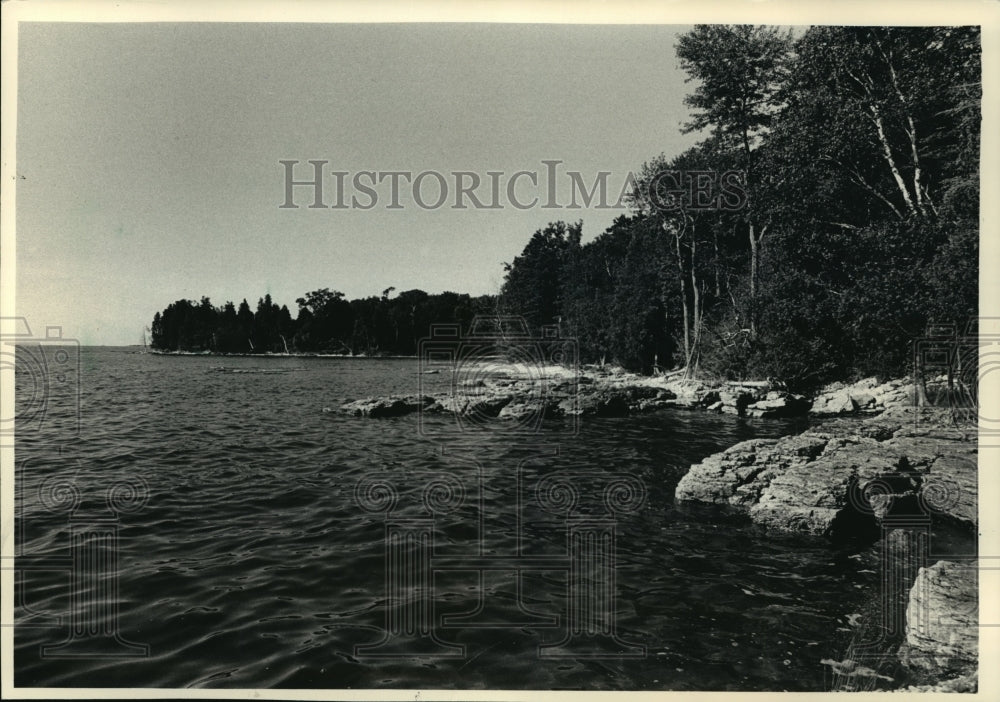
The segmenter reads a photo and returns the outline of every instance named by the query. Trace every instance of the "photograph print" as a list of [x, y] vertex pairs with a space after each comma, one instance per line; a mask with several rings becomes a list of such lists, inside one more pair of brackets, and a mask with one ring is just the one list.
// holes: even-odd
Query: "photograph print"
[[683, 14], [590, 23], [570, 15], [346, 22], [340, 15], [219, 18], [196, 10], [139, 19], [122, 8], [63, 18], [5, 4], [3, 307], [2, 311], [4, 697], [174, 692], [346, 699], [372, 689], [391, 699], [504, 690], [511, 700], [554, 691], [980, 693], [980, 663], [998, 626], [981, 619], [990, 575], [984, 462], [1000, 444], [999, 426], [979, 406], [1000, 331], [986, 304], [989, 244], [981, 218], [981, 180], [996, 153], [982, 119], [993, 86], [983, 79], [997, 12], [957, 2], [954, 14], [810, 22]]

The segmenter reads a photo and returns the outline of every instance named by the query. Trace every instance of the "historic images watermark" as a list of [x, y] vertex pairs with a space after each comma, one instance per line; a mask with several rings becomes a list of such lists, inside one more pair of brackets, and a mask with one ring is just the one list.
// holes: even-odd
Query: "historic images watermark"
[[[978, 318], [961, 325], [932, 323], [913, 343], [913, 405], [905, 409], [913, 418], [912, 426], [903, 426], [903, 431], [923, 438], [931, 457], [926, 465], [901, 465], [899, 470], [867, 481], [853, 480], [848, 491], [849, 507], [855, 514], [879, 524], [878, 557], [878, 593], [866, 621], [859, 623], [843, 662], [835, 663], [830, 688], [840, 690], [870, 689], [877, 678], [891, 679], [904, 661], [910, 666], [933, 668], [949, 655], [950, 648], [964, 653], [975, 649], [980, 629], [1000, 624], [980, 619], [978, 591], [980, 573], [998, 568], [998, 557], [980, 553], [975, 532], [957, 526], [956, 514], [967, 523], [976, 523], [978, 510], [978, 448], [996, 445], [1000, 424], [980, 402], [980, 389], [1000, 357], [1000, 318]], [[939, 456], [933, 452], [935, 441], [969, 444], [968, 451]], [[923, 640], [951, 642], [931, 654], [916, 644]]]
[[[521, 317], [476, 317], [466, 331], [455, 325], [435, 325], [420, 345], [420, 377], [442, 378], [449, 391], [436, 406], [421, 410], [419, 434], [436, 442], [441, 452], [441, 470], [384, 472], [367, 476], [356, 485], [355, 500], [362, 509], [384, 518], [385, 622], [382, 640], [354, 647], [357, 658], [466, 658], [466, 646], [448, 638], [458, 630], [515, 628], [555, 632], [536, 648], [539, 658], [644, 658], [646, 647], [624, 640], [617, 628], [616, 542], [619, 519], [645, 507], [646, 488], [642, 480], [632, 474], [551, 466], [560, 442], [577, 434], [578, 353], [575, 340], [562, 337], [557, 327], [548, 327], [534, 337]], [[498, 506], [485, 500], [488, 480], [498, 472], [513, 488], [511, 504], [501, 507], [516, 525], [514, 542], [497, 549], [488, 532], [487, 520]], [[438, 613], [437, 577], [466, 577], [478, 596], [479, 605], [467, 613]], [[540, 611], [525, 588], [527, 576], [542, 573], [565, 577], [562, 606]], [[511, 465], [494, 462], [488, 471], [482, 433], [529, 448], [531, 455]], [[499, 616], [490, 610], [488, 583], [499, 574], [514, 575], [514, 603]], [[478, 537], [442, 549], [441, 531], [448, 520], [463, 519]], [[526, 533], [531, 527], [561, 534], [559, 552], [537, 552]], [[497, 402], [491, 377], [518, 378], [517, 398]], [[546, 422], [549, 414], [559, 414], [560, 422]]]
[[[106, 488], [83, 484], [68, 465], [53, 467], [32, 460], [37, 449], [44, 447], [62, 452], [64, 445], [80, 436], [81, 421], [80, 347], [77, 340], [64, 338], [60, 326], [47, 326], [43, 336], [34, 336], [26, 318], [0, 318], [0, 375], [5, 386], [15, 388], [15, 415], [2, 421], [3, 450], [13, 450], [16, 431], [18, 456], [15, 468], [15, 523], [13, 557], [4, 558], [3, 568], [14, 571], [15, 605], [12, 621], [3, 621], [3, 626], [27, 629], [43, 629], [55, 632], [54, 642], [40, 645], [41, 658], [100, 659], [148, 657], [149, 645], [129, 641], [120, 629], [120, 534], [122, 519], [145, 508], [150, 491], [140, 476], [119, 477]], [[38, 554], [28, 547], [31, 525], [38, 520], [46, 521], [65, 518], [65, 551], [60, 555], [49, 548]], [[65, 603], [58, 611], [36, 603], [33, 590], [39, 579], [51, 584], [62, 580], [62, 597], [51, 597], [51, 588], [46, 588], [49, 602]]]
[[80, 423], [80, 360], [79, 341], [64, 337], [60, 326], [47, 326], [43, 335], [36, 336], [24, 317], [6, 317], [0, 319], [0, 379], [5, 387], [15, 388], [15, 416], [0, 419], [0, 446], [12, 446], [15, 427], [22, 439], [58, 435], [61, 440], [69, 440], [79, 435]]
[[121, 658], [148, 657], [150, 648], [147, 644], [129, 641], [121, 631], [119, 615], [121, 598], [119, 588], [121, 573], [119, 562], [121, 521], [124, 516], [143, 510], [148, 498], [148, 487], [139, 477], [129, 477], [113, 484], [103, 491], [104, 509], [84, 512], [80, 510], [82, 494], [73, 482], [58, 480], [40, 486], [41, 499], [53, 509], [65, 512], [68, 518], [69, 552], [68, 558], [69, 594], [68, 630], [66, 639], [61, 643], [41, 646], [40, 655], [44, 658]]
[[400, 210], [411, 207], [427, 210], [449, 209], [458, 210], [547, 209], [626, 209], [635, 197], [660, 211], [688, 210], [697, 211], [717, 210], [736, 211], [745, 208], [748, 200], [746, 173], [740, 170], [718, 171], [711, 170], [661, 171], [644, 180], [630, 172], [616, 179], [611, 171], [601, 171], [589, 178], [579, 171], [560, 169], [564, 161], [556, 159], [541, 160], [540, 167], [509, 172], [500, 170], [464, 171], [359, 170], [354, 172], [332, 168], [328, 159], [297, 160], [287, 159], [278, 161], [282, 168], [283, 199], [279, 209], [369, 210], [381, 207], [387, 210]]
[[[957, 641], [977, 638], [979, 626], [996, 626], [978, 621], [978, 574], [981, 567], [974, 539], [969, 537], [968, 553], [957, 553], [954, 544], [936, 534], [936, 527], [969, 498], [968, 486], [963, 487], [955, 476], [944, 474], [927, 474], [914, 470], [899, 470], [865, 482], [852, 481], [848, 489], [849, 508], [859, 517], [877, 520], [880, 530], [877, 555], [879, 563], [877, 590], [869, 611], [860, 616], [843, 662], [823, 661], [833, 666], [827, 681], [828, 689], [841, 691], [872, 690], [877, 679], [891, 680], [899, 675], [904, 659], [911, 667], [925, 662], [933, 666], [942, 652], [927, 653], [909, 643], [924, 637]], [[948, 588], [949, 603], [944, 607], [937, 592], [942, 576], [955, 579], [954, 586]], [[970, 465], [973, 476], [976, 466]]]
[[[915, 386], [914, 404], [922, 407], [946, 409], [954, 426], [977, 431], [982, 446], [1000, 446], [1000, 420], [989, 407], [980, 401], [980, 386], [1000, 365], [1000, 318], [979, 318], [969, 320], [963, 329], [953, 323], [927, 325], [926, 333], [913, 342], [913, 378]], [[915, 412], [915, 421], [920, 422], [920, 412]]]
[[[539, 335], [532, 334], [525, 319], [519, 316], [480, 316], [473, 319], [467, 330], [462, 330], [458, 324], [436, 324], [431, 326], [430, 335], [419, 342], [419, 393], [425, 394], [427, 377], [443, 375], [450, 379], [446, 410], [454, 419], [443, 424], [439, 421], [441, 414], [429, 408], [421, 408], [418, 429], [421, 435], [441, 442], [456, 443], [475, 441], [475, 430], [484, 429], [524, 438], [541, 436], [543, 418], [557, 409], [564, 421], [549, 427], [548, 441], [575, 435], [579, 429], [578, 397], [579, 377], [579, 353], [576, 339], [563, 337], [558, 325], [544, 325]], [[521, 379], [516, 399], [510, 406], [498, 404], [497, 389], [490, 382], [498, 376], [510, 376]]]

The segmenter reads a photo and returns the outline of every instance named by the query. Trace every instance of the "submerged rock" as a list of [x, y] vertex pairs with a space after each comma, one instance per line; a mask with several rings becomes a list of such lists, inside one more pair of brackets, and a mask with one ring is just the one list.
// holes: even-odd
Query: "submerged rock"
[[434, 398], [429, 396], [407, 396], [401, 397], [392, 396], [383, 398], [368, 398], [347, 403], [341, 406], [341, 410], [356, 416], [365, 416], [375, 418], [400, 416], [412, 413], [429, 406], [435, 402]]

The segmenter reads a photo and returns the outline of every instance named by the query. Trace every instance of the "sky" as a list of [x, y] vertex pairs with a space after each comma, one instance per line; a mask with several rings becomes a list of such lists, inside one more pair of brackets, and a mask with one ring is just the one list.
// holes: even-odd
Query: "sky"
[[[690, 88], [674, 54], [675, 38], [690, 27], [457, 24], [384, 25], [145, 23], [96, 24], [25, 23], [20, 26], [18, 53], [16, 265], [16, 310], [34, 329], [54, 325], [84, 344], [137, 345], [155, 313], [177, 299], [209, 296], [215, 305], [247, 298], [253, 308], [264, 293], [296, 313], [295, 299], [319, 287], [339, 290], [349, 298], [380, 295], [384, 289], [497, 293], [505, 264], [519, 254], [534, 231], [555, 220], [583, 220], [584, 242], [599, 235], [625, 209], [545, 208], [549, 180], [544, 160], [556, 161], [556, 202], [570, 203], [570, 171], [577, 171], [588, 189], [600, 171], [609, 172], [607, 201], [613, 204], [630, 173], [660, 154], [677, 155], [699, 138], [680, 129], [691, 116], [683, 101]], [[442, 172], [449, 196], [442, 208], [422, 209], [401, 177], [399, 209], [390, 209], [391, 178], [376, 185], [377, 204], [368, 210], [350, 206], [353, 195], [361, 206], [371, 201], [352, 184], [359, 171]], [[490, 205], [490, 171], [501, 172], [499, 209], [454, 209], [456, 170], [480, 175], [479, 200]], [[285, 208], [284, 160], [296, 161], [294, 179], [312, 180], [311, 160], [324, 160], [324, 208], [311, 208], [313, 187], [293, 187], [293, 208]], [[521, 209], [507, 201], [509, 179], [518, 170], [537, 173], [537, 188], [522, 175], [513, 195], [524, 205], [539, 196], [538, 205]], [[425, 205], [439, 199], [437, 178], [424, 177], [420, 193]], [[344, 208], [329, 207], [337, 201], [334, 171], [344, 172]]]

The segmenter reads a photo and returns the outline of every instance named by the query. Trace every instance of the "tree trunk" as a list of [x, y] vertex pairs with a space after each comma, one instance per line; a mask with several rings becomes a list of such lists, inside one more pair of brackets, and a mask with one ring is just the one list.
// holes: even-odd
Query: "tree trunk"
[[911, 116], [907, 114], [908, 129], [906, 130], [909, 138], [911, 150], [911, 156], [914, 168], [914, 174], [913, 176], [916, 205], [922, 216], [926, 216], [923, 199], [923, 187], [921, 183], [921, 167], [919, 158], [916, 132], [914, 122]]
[[692, 376], [696, 373], [699, 359], [699, 355], [701, 328], [702, 323], [700, 305], [700, 298], [697, 281], [695, 261], [696, 253], [696, 243], [692, 237], [690, 250], [691, 254], [690, 271], [693, 307], [692, 315], [693, 327], [693, 335], [691, 355], [689, 366]]
[[720, 264], [719, 261], [718, 234], [717, 230], [713, 228], [714, 260], [714, 274], [715, 296], [717, 299], [721, 297], [720, 274], [719, 269]]
[[[749, 322], [752, 337], [756, 337], [756, 307], [758, 268], [758, 241], [755, 228], [752, 200], [749, 206], [747, 216], [751, 254], [749, 277], [749, 308], [748, 312]], [[748, 185], [751, 178], [751, 154], [748, 131], [743, 129], [743, 141], [746, 175]]]
[[[924, 201], [925, 190], [921, 181], [922, 173], [919, 155], [918, 142], [915, 125], [912, 115], [907, 110], [906, 117], [907, 126], [905, 130], [909, 141], [914, 172], [913, 179], [914, 194], [917, 208], [922, 216], [926, 216]], [[876, 42], [889, 70], [892, 84], [898, 98], [904, 109], [908, 108], [909, 103], [900, 86], [893, 63], [891, 49], [888, 54], [882, 47], [880, 43]], [[930, 205], [929, 194], [927, 200]]]
[[679, 272], [678, 279], [680, 290], [680, 295], [682, 306], [683, 331], [685, 362], [685, 378], [690, 377], [692, 369], [691, 368], [692, 352], [690, 323], [685, 281], [686, 276], [683, 267], [683, 260], [681, 248], [681, 232], [678, 231], [674, 233], [675, 239], [677, 263]]
[[876, 107], [873, 104], [870, 108], [872, 116], [872, 121], [875, 126], [879, 141], [882, 147], [883, 155], [888, 165], [906, 206], [907, 211], [914, 216], [918, 216], [918, 212], [910, 195], [905, 182], [897, 165], [885, 132], [881, 116]]
[[749, 239], [751, 251], [751, 257], [749, 279], [749, 288], [750, 294], [748, 315], [751, 334], [755, 336], [756, 332], [756, 308], [758, 265], [759, 261], [758, 242], [754, 225], [751, 221], [749, 228]]

